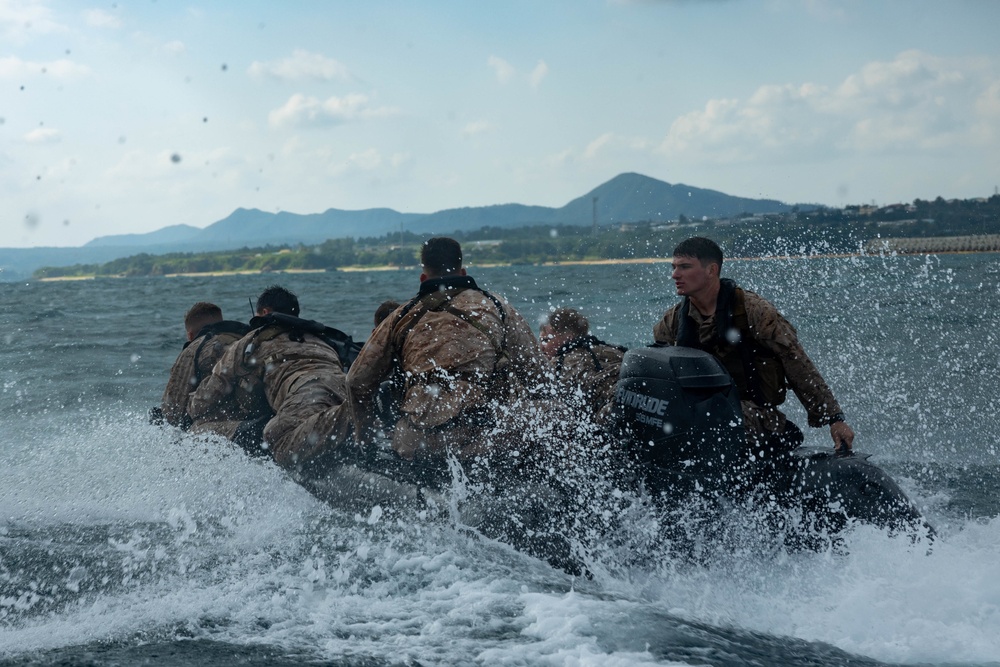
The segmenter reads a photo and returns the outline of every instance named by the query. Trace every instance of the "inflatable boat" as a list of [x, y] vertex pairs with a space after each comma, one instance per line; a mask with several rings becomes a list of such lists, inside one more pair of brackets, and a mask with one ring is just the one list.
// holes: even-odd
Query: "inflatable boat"
[[[933, 536], [933, 532], [896, 482], [863, 453], [801, 447], [775, 455], [752, 451], [744, 429], [737, 389], [724, 367], [710, 354], [690, 348], [653, 346], [629, 350], [623, 358], [610, 421], [596, 438], [602, 442], [584, 444], [590, 454], [579, 471], [541, 466], [518, 467], [463, 465], [454, 460], [420, 463], [401, 460], [392, 450], [387, 439], [374, 448], [346, 452], [316, 468], [291, 473], [295, 481], [332, 506], [365, 516], [403, 508], [446, 514], [455, 524], [532, 554], [570, 572], [581, 572], [581, 540], [610, 541], [628, 514], [615, 515], [628, 498], [637, 498], [658, 513], [674, 513], [694, 505], [718, 509], [709, 522], [717, 525], [733, 515], [733, 506], [766, 508], [797, 546], [821, 548], [853, 522], [872, 524], [888, 531]], [[246, 451], [264, 454], [257, 443], [239, 442]], [[259, 439], [263, 421], [249, 431]], [[665, 520], [663, 526], [676, 526], [677, 521]]]
[[692, 496], [733, 501], [762, 501], [790, 511], [802, 525], [834, 534], [852, 522], [869, 523], [891, 531], [930, 531], [918, 510], [894, 480], [865, 454], [842, 447], [836, 450], [801, 447], [777, 453], [757, 450], [747, 442], [737, 390], [729, 374], [714, 356], [693, 348], [655, 346], [631, 350], [624, 356], [616, 391], [615, 431], [628, 455], [637, 463], [642, 485], [664, 506], [688, 502]]

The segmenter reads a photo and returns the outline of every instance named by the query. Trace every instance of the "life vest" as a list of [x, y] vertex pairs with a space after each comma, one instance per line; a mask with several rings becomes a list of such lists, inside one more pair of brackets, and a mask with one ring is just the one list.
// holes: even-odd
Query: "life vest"
[[325, 325], [319, 322], [281, 313], [271, 313], [264, 316], [257, 316], [251, 319], [250, 328], [255, 329], [253, 340], [246, 348], [245, 355], [251, 355], [257, 341], [271, 340], [286, 333], [291, 341], [304, 342], [304, 334], [308, 333], [320, 339], [335, 350], [346, 374], [361, 350], [361, 344], [354, 342], [351, 336], [342, 331]]
[[585, 349], [589, 352], [594, 365], [594, 370], [600, 372], [604, 369], [593, 349], [597, 346], [606, 346], [614, 348], [622, 352], [626, 352], [627, 348], [605, 342], [591, 335], [586, 335], [575, 338], [562, 344], [556, 351], [557, 361], [557, 372], [561, 372], [563, 365], [565, 356], [572, 351], [579, 349]]
[[476, 290], [491, 300], [496, 307], [502, 324], [506, 325], [506, 311], [499, 299], [479, 287], [471, 276], [450, 276], [445, 278], [429, 279], [424, 281], [417, 296], [410, 300], [401, 310], [394, 323], [391, 340], [395, 351], [399, 357], [407, 335], [427, 312], [446, 312], [466, 322], [487, 336], [497, 353], [497, 360], [506, 356], [506, 326], [502, 327], [501, 340], [495, 340], [488, 328], [465, 312], [452, 306], [451, 302], [455, 296], [469, 289]]
[[205, 345], [210, 341], [214, 341], [223, 345], [227, 346], [237, 341], [250, 331], [249, 325], [236, 321], [223, 320], [218, 322], [206, 325], [200, 329], [193, 340], [185, 343], [184, 348], [186, 348], [195, 341], [200, 341], [196, 349], [193, 362], [195, 375], [195, 387], [199, 386], [203, 378], [200, 368], [200, 358]]
[[[256, 316], [251, 319], [249, 328], [253, 333], [243, 352], [245, 362], [252, 357], [259, 342], [273, 339], [284, 334], [292, 341], [304, 342], [304, 334], [308, 333], [318, 338], [328, 345], [336, 352], [345, 373], [358, 355], [361, 346], [346, 333], [318, 322], [280, 313], [271, 313], [264, 316]], [[243, 413], [252, 417], [273, 413], [260, 378], [253, 372], [237, 375], [235, 385], [236, 389], [234, 399]], [[287, 360], [295, 356], [286, 354], [283, 359]], [[245, 363], [243, 367], [253, 367]], [[268, 360], [263, 360], [265, 367]]]
[[[490, 385], [494, 385], [493, 380], [509, 363], [509, 356], [507, 351], [506, 330], [507, 313], [501, 301], [490, 293], [478, 287], [473, 278], [469, 276], [448, 276], [440, 278], [429, 279], [422, 282], [417, 296], [410, 300], [400, 311], [394, 322], [390, 338], [394, 356], [394, 371], [398, 373], [402, 368], [402, 350], [407, 336], [427, 312], [446, 312], [464, 321], [484, 334], [490, 342], [495, 352], [494, 364], [490, 379]], [[501, 336], [497, 340], [486, 326], [466, 312], [454, 307], [450, 302], [459, 294], [470, 289], [480, 292], [495, 304], [501, 323]]]
[[750, 400], [761, 406], [777, 406], [784, 402], [787, 389], [786, 376], [780, 359], [772, 352], [756, 341], [748, 323], [745, 301], [745, 292], [729, 279], [722, 279], [716, 306], [714, 335], [706, 345], [699, 338], [698, 326], [690, 315], [690, 300], [685, 296], [678, 311], [677, 345], [705, 350], [720, 360], [732, 377], [742, 398]]

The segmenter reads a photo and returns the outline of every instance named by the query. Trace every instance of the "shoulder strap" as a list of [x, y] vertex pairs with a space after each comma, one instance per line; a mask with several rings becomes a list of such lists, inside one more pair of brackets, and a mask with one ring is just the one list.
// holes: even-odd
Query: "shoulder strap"
[[[737, 287], [734, 281], [725, 278], [720, 280], [720, 287], [716, 303], [715, 320], [716, 329], [715, 336], [719, 341], [725, 341], [731, 343], [732, 329], [736, 328], [734, 321], [734, 309], [738, 300], [741, 307], [743, 303], [743, 291]], [[737, 328], [741, 339], [743, 337], [744, 331]], [[745, 306], [743, 312], [745, 323]]]
[[195, 351], [193, 362], [195, 382], [193, 386], [198, 387], [201, 383], [203, 379], [199, 364], [201, 353], [205, 345], [212, 337], [212, 335], [207, 335], [202, 337], [201, 341]]
[[354, 341], [351, 336], [340, 330], [327, 326], [322, 334], [317, 334], [322, 340], [334, 349], [337, 354], [346, 374], [359, 355], [362, 347], [360, 343]]
[[[281, 313], [271, 313], [265, 316], [254, 317], [250, 324], [255, 327], [254, 340], [270, 340], [284, 333], [288, 333], [290, 341], [304, 342], [303, 334], [307, 333], [319, 338], [336, 352], [346, 373], [360, 353], [361, 344], [354, 341], [351, 336], [340, 330], [313, 320], [309, 320]], [[248, 345], [246, 354], [253, 348]]]
[[208, 341], [220, 335], [230, 335], [232, 338], [231, 342], [246, 335], [250, 330], [250, 326], [244, 323], [235, 321], [224, 320], [204, 326], [200, 329], [196, 340], [201, 339], [195, 352], [193, 361], [195, 372], [195, 387], [201, 383], [203, 376], [200, 370], [200, 357], [203, 349]]
[[[714, 344], [734, 344], [731, 340], [731, 330], [739, 325], [734, 320], [733, 308], [737, 301], [740, 305], [744, 327], [738, 329], [741, 338], [745, 337], [744, 331], [746, 319], [743, 303], [742, 290], [736, 287], [734, 281], [727, 279], [721, 279], [719, 291], [716, 303]], [[690, 301], [689, 297], [684, 297], [681, 303], [678, 314], [677, 345], [687, 347], [705, 349], [700, 340], [698, 329], [690, 315]]]
[[[466, 322], [487, 336], [496, 349], [499, 358], [506, 350], [506, 312], [501, 302], [485, 290], [463, 287], [442, 290], [416, 297], [405, 305], [397, 319], [391, 335], [394, 348], [399, 354], [409, 333], [427, 312], [436, 311], [444, 311]], [[502, 339], [498, 342], [494, 340], [487, 327], [467, 313], [452, 306], [450, 300], [467, 289], [475, 289], [493, 301], [498, 311], [502, 325]]]
[[443, 294], [443, 292], [436, 292], [429, 295], [414, 297], [402, 308], [394, 323], [390, 336], [393, 348], [397, 356], [401, 356], [401, 351], [405, 340], [409, 333], [430, 309], [425, 301]]
[[747, 391], [749, 398], [759, 405], [763, 405], [767, 403], [759, 370], [755, 361], [755, 352], [762, 353], [763, 348], [756, 344], [749, 327], [745, 302], [745, 291], [737, 287], [731, 310], [731, 327], [739, 332], [739, 339], [735, 345], [739, 351], [745, 377]]
[[678, 315], [677, 345], [704, 350], [717, 355], [728, 349], [736, 350], [739, 361], [727, 366], [738, 386], [742, 386], [747, 398], [761, 405], [766, 403], [760, 377], [754, 357], [761, 347], [756, 344], [749, 328], [745, 302], [745, 291], [737, 286], [731, 279], [722, 279], [716, 307], [715, 320], [715, 329], [712, 341], [706, 347], [699, 339], [697, 327], [689, 314], [690, 302], [686, 296], [682, 302]]
[[676, 338], [676, 345], [701, 349], [701, 345], [698, 334], [697, 328], [694, 322], [689, 315], [690, 303], [689, 297], [684, 296], [677, 314], [678, 324]]
[[[749, 327], [745, 302], [745, 291], [730, 280], [724, 280], [725, 307], [720, 313], [724, 316], [717, 319], [716, 339], [731, 345], [738, 351], [747, 397], [759, 405], [766, 405], [766, 400], [758, 368], [754, 360], [756, 352], [760, 352], [760, 346], [756, 344]], [[736, 332], [736, 341], [731, 341], [732, 332]], [[720, 306], [723, 305], [722, 296], [724, 292], [720, 291]]]
[[598, 346], [606, 346], [615, 348], [623, 352], [627, 351], [626, 347], [611, 344], [601, 340], [591, 335], [587, 335], [578, 337], [567, 342], [560, 346], [556, 352], [558, 358], [557, 363], [557, 371], [561, 371], [563, 366], [564, 358], [569, 352], [583, 348], [589, 352], [596, 371], [600, 371], [604, 369], [593, 349]]
[[248, 324], [239, 321], [223, 320], [205, 326], [199, 331], [199, 335], [205, 334], [212, 336], [223, 334], [232, 334], [236, 336], [241, 337], [250, 332], [251, 328]]

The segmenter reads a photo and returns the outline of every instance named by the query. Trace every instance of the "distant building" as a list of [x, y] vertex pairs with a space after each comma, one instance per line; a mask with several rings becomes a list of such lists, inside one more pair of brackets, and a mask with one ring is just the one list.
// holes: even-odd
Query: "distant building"
[[995, 252], [1000, 251], [1000, 234], [988, 234], [986, 235], [976, 235], [941, 237], [899, 238], [876, 239], [868, 242], [865, 247], [865, 252], [869, 254], [924, 254], [947, 253], [976, 252]]

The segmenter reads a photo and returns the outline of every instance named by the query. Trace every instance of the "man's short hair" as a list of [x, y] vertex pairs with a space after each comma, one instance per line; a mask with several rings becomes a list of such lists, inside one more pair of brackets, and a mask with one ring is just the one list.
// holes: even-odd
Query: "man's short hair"
[[456, 273], [462, 269], [463, 256], [460, 244], [456, 240], [446, 237], [433, 237], [424, 242], [421, 251], [421, 263], [425, 273], [437, 276], [442, 276]]
[[720, 247], [715, 242], [710, 239], [702, 237], [692, 237], [683, 241], [674, 248], [673, 255], [683, 257], [692, 257], [698, 259], [703, 265], [707, 263], [717, 263], [721, 269], [723, 262], [723, 253]]
[[223, 316], [221, 308], [214, 303], [206, 302], [196, 302], [187, 312], [184, 319], [185, 330], [193, 335], [206, 325], [215, 323], [223, 320]]
[[272, 285], [264, 290], [260, 295], [256, 303], [256, 308], [257, 314], [261, 312], [268, 307], [271, 311], [297, 317], [299, 314], [299, 304], [297, 296], [289, 290], [277, 285]]
[[589, 323], [586, 317], [582, 315], [579, 311], [569, 308], [558, 308], [549, 314], [548, 323], [554, 333], [559, 334], [567, 333], [576, 337], [588, 335], [589, 330]]
[[392, 300], [386, 300], [376, 309], [374, 316], [374, 324], [376, 327], [387, 317], [401, 305], [397, 302]]

